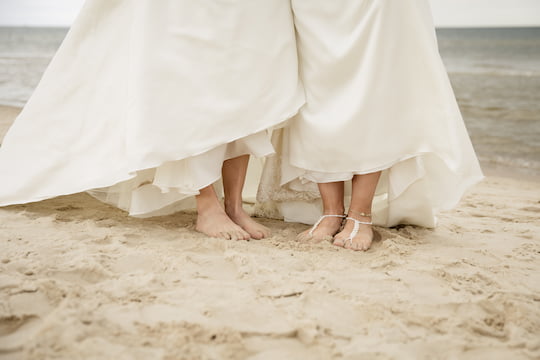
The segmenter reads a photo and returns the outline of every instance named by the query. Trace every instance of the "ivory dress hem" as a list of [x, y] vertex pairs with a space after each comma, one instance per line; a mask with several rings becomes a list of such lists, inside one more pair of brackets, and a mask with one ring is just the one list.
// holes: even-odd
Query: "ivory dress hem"
[[[154, 165], [148, 164], [144, 167], [137, 168], [115, 175], [108, 173], [102, 178], [98, 178], [87, 181], [83, 184], [69, 189], [63, 183], [62, 190], [18, 200], [0, 201], [0, 206], [6, 206], [37, 202], [61, 196], [71, 195], [82, 192], [87, 192], [98, 200], [117, 207], [128, 212], [130, 216], [141, 217], [160, 216], [195, 207], [195, 201], [184, 201], [189, 197], [198, 195], [200, 189], [215, 183], [221, 179], [221, 175], [216, 175], [201, 182], [196, 187], [191, 187], [190, 192], [177, 191], [176, 186], [162, 187], [158, 186], [154, 188], [152, 192], [155, 198], [150, 201], [153, 205], [146, 209], [138, 207], [135, 211], [130, 209], [130, 202], [126, 203], [126, 195], [136, 190], [130, 182], [136, 180], [139, 175], [143, 178], [148, 178], [148, 171], [155, 171], [168, 163], [177, 164], [187, 161], [195, 162], [209, 153], [214, 153], [212, 160], [213, 165], [219, 163], [219, 173], [223, 161], [243, 155], [249, 155], [256, 158], [263, 158], [276, 153], [271, 143], [269, 133], [272, 129], [282, 127], [304, 104], [303, 100], [298, 102], [291, 114], [285, 115], [271, 128], [258, 131], [204, 151], [199, 152], [187, 157], [175, 159], [165, 159]], [[251, 162], [246, 182], [255, 181], [263, 165]], [[177, 169], [173, 176], [178, 177], [187, 176], [186, 172]], [[246, 191], [248, 198], [255, 199], [256, 187], [252, 192]], [[211, 173], [216, 174], [216, 166], [205, 169]], [[215, 156], [215, 151], [221, 148], [223, 154]], [[177, 192], [176, 198], [164, 194]], [[239, 145], [245, 149], [240, 151], [233, 148]], [[170, 206], [183, 201], [179, 206]], [[199, 168], [201, 164], [193, 164]], [[159, 189], [159, 194], [154, 190]], [[152, 185], [157, 185], [152, 181]], [[140, 190], [142, 187], [136, 186]]]

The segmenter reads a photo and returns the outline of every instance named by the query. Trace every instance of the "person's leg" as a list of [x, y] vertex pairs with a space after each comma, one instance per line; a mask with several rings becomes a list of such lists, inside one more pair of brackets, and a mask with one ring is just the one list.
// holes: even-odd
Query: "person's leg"
[[231, 220], [238, 225], [250, 235], [253, 239], [261, 239], [270, 236], [270, 230], [266, 227], [256, 222], [247, 214], [243, 208], [242, 193], [245, 181], [249, 159], [249, 155], [246, 155], [227, 160], [223, 163], [222, 172], [224, 191], [224, 197], [225, 211]]
[[[344, 182], [332, 182], [330, 183], [319, 183], [318, 185], [323, 203], [323, 215], [338, 215], [340, 216], [344, 214]], [[324, 217], [319, 224], [314, 228], [304, 231], [298, 235], [298, 241], [321, 241], [332, 238], [339, 230], [343, 221], [343, 217], [332, 217]]]
[[[374, 194], [381, 174], [381, 172], [371, 173], [372, 174], [358, 175], [354, 176], [352, 182], [352, 196], [351, 203], [349, 208], [348, 217], [355, 219], [361, 222], [371, 223], [371, 211]], [[348, 240], [355, 226], [355, 222], [351, 220], [347, 220], [344, 229], [334, 237], [334, 245], [344, 247], [348, 249], [365, 251], [369, 249], [373, 240], [373, 233], [372, 226], [367, 224], [358, 224], [358, 233], [352, 239]]]
[[198, 214], [197, 219], [196, 230], [212, 237], [217, 237], [236, 240], [247, 240], [250, 238], [249, 234], [231, 220], [223, 208], [217, 196], [213, 185], [210, 185], [200, 190], [200, 194], [196, 196]]

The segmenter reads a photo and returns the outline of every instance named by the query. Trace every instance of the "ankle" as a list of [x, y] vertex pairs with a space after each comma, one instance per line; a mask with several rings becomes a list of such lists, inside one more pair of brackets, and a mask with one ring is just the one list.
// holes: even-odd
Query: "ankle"
[[224, 204], [225, 212], [230, 215], [235, 215], [240, 214], [244, 212], [243, 205], [242, 203], [237, 201], [231, 202], [225, 201]]
[[343, 206], [342, 208], [337, 207], [335, 208], [327, 208], [323, 210], [323, 215], [343, 215], [345, 214], [345, 210]]
[[359, 218], [363, 220], [366, 219], [371, 219], [372, 217], [371, 210], [367, 209], [358, 210], [354, 209], [349, 209], [347, 215], [354, 218]]
[[197, 201], [197, 207], [196, 205], [198, 215], [213, 214], [223, 212], [223, 208], [218, 200], [210, 199], [198, 198]]

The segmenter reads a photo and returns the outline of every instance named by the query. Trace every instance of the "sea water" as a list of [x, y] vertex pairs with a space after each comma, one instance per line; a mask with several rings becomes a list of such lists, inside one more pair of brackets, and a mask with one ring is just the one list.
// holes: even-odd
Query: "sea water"
[[480, 160], [488, 173], [490, 169], [501, 174], [530, 176], [540, 179], [540, 28], [509, 28], [505, 29], [438, 29], [439, 48], [448, 71], [469, 132]]
[[[468, 129], [479, 158], [487, 172], [497, 172], [510, 175], [521, 174], [540, 179], [540, 28], [507, 28], [503, 29], [441, 29], [437, 31], [440, 51], [446, 66]], [[66, 34], [67, 29], [41, 28], [0, 28], [0, 105], [24, 106], [44, 71]]]

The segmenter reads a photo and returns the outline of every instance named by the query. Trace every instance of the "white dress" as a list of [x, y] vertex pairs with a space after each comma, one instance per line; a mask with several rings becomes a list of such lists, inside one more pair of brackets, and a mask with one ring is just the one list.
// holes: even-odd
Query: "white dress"
[[0, 150], [0, 206], [23, 203], [89, 190], [94, 196], [129, 211], [131, 215], [152, 215], [193, 206], [192, 196], [220, 178], [222, 161], [244, 154], [263, 156], [274, 153], [267, 131], [292, 117], [304, 103], [304, 92], [298, 80], [297, 56], [290, 0], [237, 0], [233, 1], [189, 0], [88, 0], [28, 103], [3, 140]]
[[286, 221], [314, 223], [321, 214], [321, 205], [316, 183], [350, 180], [354, 174], [365, 174], [383, 170], [373, 204], [374, 224], [392, 226], [402, 223], [434, 227], [437, 212], [455, 206], [466, 189], [483, 177], [439, 53], [428, 0], [292, 0], [298, 39], [301, 79], [304, 83], [307, 103], [286, 129], [275, 132], [274, 143], [280, 155], [267, 160], [258, 196], [262, 212], [279, 211]]

